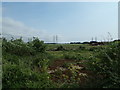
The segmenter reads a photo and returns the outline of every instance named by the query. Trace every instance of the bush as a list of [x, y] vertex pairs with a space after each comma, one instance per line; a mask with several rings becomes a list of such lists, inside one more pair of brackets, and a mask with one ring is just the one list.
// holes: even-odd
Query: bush
[[7, 41], [3, 40], [2, 49], [2, 50], [4, 54], [7, 53], [15, 54], [20, 56], [29, 55], [34, 55], [35, 54], [35, 50], [34, 49], [30, 47], [25, 43], [21, 40], [19, 39], [15, 39], [17, 40]]
[[44, 53], [46, 48], [46, 46], [42, 40], [41, 42], [38, 38], [34, 38], [34, 40], [30, 42], [27, 43], [23, 42], [24, 41], [20, 38], [21, 39], [12, 40], [12, 39], [9, 41], [8, 41], [5, 39], [3, 39], [3, 42], [2, 47], [3, 53], [8, 53], [15, 54], [20, 56], [33, 55], [34, 55], [38, 52]]
[[[29, 68], [25, 68], [23, 64], [22, 66], [20, 65], [12, 64], [7, 62], [7, 64], [6, 62], [3, 66], [3, 72], [4, 72], [2, 76], [3, 76], [2, 82], [3, 88], [50, 88], [55, 87], [55, 84], [51, 82], [53, 81], [50, 80], [50, 75], [45, 71], [44, 71], [41, 73], [33, 71], [28, 67]], [[43, 65], [42, 69], [44, 70], [46, 69]], [[43, 64], [44, 65], [47, 63]]]
[[26, 74], [30, 72], [25, 72], [27, 73], [25, 74], [23, 74], [20, 67], [18, 67], [18, 65], [7, 63], [8, 64], [4, 64], [3, 67], [3, 73], [4, 71], [3, 75], [3, 79], [2, 80], [3, 84], [3, 88], [20, 88], [21, 86], [21, 88], [25, 86], [25, 82], [29, 79], [26, 77]]
[[34, 38], [33, 42], [32, 40], [33, 46], [33, 48], [38, 52], [45, 52], [46, 47], [43, 41], [41, 41], [37, 38]]
[[[48, 67], [49, 63], [49, 59], [52, 59], [53, 57], [47, 53], [45, 51], [45, 47], [44, 42], [41, 41], [35, 38], [34, 39], [34, 40], [30, 42], [26, 43], [21, 40], [23, 39], [18, 39], [14, 40], [12, 39], [8, 41], [5, 39], [3, 39], [3, 43], [2, 47], [3, 51], [3, 74], [3, 78], [2, 82], [3, 88], [50, 88], [55, 87], [55, 84], [50, 80], [50, 76], [47, 72]], [[41, 71], [38, 71], [33, 68], [34, 66], [38, 68]]]
[[102, 87], [105, 88], [119, 88], [120, 86], [120, 73], [119, 75], [120, 71], [120, 66], [119, 68], [120, 64], [120, 55], [119, 57], [120, 53], [120, 42], [116, 42], [118, 43], [111, 43], [108, 45], [109, 46], [99, 52], [98, 55], [97, 55], [90, 60], [92, 62], [89, 62], [89, 69], [90, 67], [92, 71], [93, 70], [99, 74], [103, 75], [104, 77], [102, 81]]
[[64, 51], [66, 49], [62, 46], [57, 46], [59, 47], [55, 50], [58, 51]]

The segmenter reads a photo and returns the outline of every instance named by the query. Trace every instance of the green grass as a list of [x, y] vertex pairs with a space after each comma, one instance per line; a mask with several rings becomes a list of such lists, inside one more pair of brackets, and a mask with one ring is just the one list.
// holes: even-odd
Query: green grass
[[[90, 56], [95, 54], [95, 51], [93, 50], [94, 51], [91, 50], [90, 52], [90, 49], [94, 49], [96, 50], [96, 48], [100, 48], [104, 46], [91, 46], [87, 44], [83, 45], [84, 44], [50, 44], [48, 45], [47, 46], [47, 50], [50, 50], [55, 49], [61, 45], [63, 46], [64, 49], [65, 47], [65, 51], [46, 51], [50, 54], [53, 55], [54, 59], [66, 59], [65, 56], [68, 55], [68, 57], [70, 57], [71, 55], [71, 58], [69, 58], [67, 59], [69, 59], [78, 59], [74, 57], [72, 58], [72, 55], [73, 56], [79, 57], [80, 55], [81, 57], [81, 59], [87, 59], [85, 60], [89, 59]], [[81, 46], [86, 48], [83, 50], [82, 48], [82, 51], [79, 47]]]
[[88, 44], [82, 45], [84, 44], [48, 44], [47, 46], [47, 50], [55, 49], [60, 46], [62, 46], [67, 50], [76, 50], [80, 47], [78, 46], [88, 46]]

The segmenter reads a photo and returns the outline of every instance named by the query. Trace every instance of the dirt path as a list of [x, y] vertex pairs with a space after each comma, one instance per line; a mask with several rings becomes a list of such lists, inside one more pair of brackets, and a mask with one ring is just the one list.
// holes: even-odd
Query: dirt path
[[74, 60], [63, 59], [61, 60], [55, 60], [51, 66], [49, 67], [51, 70], [55, 69], [59, 67], [61, 67], [66, 63], [74, 63], [76, 61]]

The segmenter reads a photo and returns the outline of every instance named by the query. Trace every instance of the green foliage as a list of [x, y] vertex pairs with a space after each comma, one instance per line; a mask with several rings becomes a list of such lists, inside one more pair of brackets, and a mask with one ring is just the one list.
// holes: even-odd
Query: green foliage
[[[48, 88], [55, 87], [55, 84], [50, 80], [50, 76], [47, 72], [48, 67], [49, 63], [49, 59], [52, 59], [52, 56], [46, 53], [45, 50], [45, 46], [43, 42], [35, 38], [34, 39], [33, 41], [27, 43], [23, 42], [21, 38], [19, 39], [15, 39], [17, 40], [12, 39], [8, 41], [5, 39], [3, 39], [3, 43], [2, 47], [3, 51], [3, 78], [2, 82], [3, 88]], [[34, 68], [35, 66], [37, 69], [36, 71]]]
[[83, 58], [81, 54], [79, 53], [74, 52], [70, 51], [65, 53], [64, 54], [64, 58], [67, 59], [78, 60], [82, 60]]
[[[69, 45], [67, 44], [63, 45], [57, 45], [53, 46], [51, 45], [47, 45], [48, 47], [46, 48], [46, 43], [45, 45], [43, 41], [41, 41], [37, 38], [33, 38], [33, 40], [28, 42], [23, 42], [22, 38], [14, 40], [14, 38], [10, 39], [9, 41], [4, 38], [3, 37], [2, 48], [3, 54], [2, 58], [3, 68], [3, 78], [2, 82], [3, 84], [3, 88], [56, 88], [54, 87], [67, 88], [85, 87], [92, 88], [119, 88], [120, 86], [120, 58], [120, 42], [113, 42], [108, 45], [102, 47], [96, 46], [92, 46], [84, 45], [86, 46], [80, 45], [73, 45], [75, 44]], [[65, 82], [55, 82], [51, 80], [52, 76], [52, 75], [48, 73], [48, 68], [53, 62], [54, 61], [60, 59], [65, 59], [77, 61], [78, 60], [80, 66], [82, 64], [80, 60], [84, 61], [87, 60], [86, 62], [83, 62], [87, 69], [94, 73], [93, 77], [86, 78], [89, 80], [82, 86], [79, 85], [80, 77], [77, 81], [78, 74], [82, 75], [80, 74], [82, 73], [77, 73], [82, 70], [75, 69], [78, 67], [70, 63], [67, 62], [63, 64], [63, 67], [70, 70], [70, 72], [71, 76], [63, 74], [63, 72], [60, 68], [55, 72], [53, 76], [57, 76], [55, 77], [60, 78], [64, 81], [65, 79]], [[56, 48], [54, 49], [58, 51], [46, 51], [51, 49]], [[88, 75], [89, 76], [89, 72]]]
[[59, 48], [56, 49], [56, 51], [64, 51], [66, 49], [61, 45], [57, 47]]
[[79, 46], [79, 50], [86, 50], [85, 46]]
[[105, 49], [101, 47], [96, 46], [98, 47], [94, 46], [92, 47], [91, 47], [88, 49], [89, 51], [98, 52], [102, 49]]
[[2, 49], [3, 53], [8, 53], [15, 54], [20, 56], [29, 55], [35, 54], [35, 50], [29, 46], [20, 39], [15, 39], [17, 40], [11, 40], [9, 41], [3, 40], [2, 47], [3, 51]]
[[2, 79], [3, 84], [3, 88], [47, 88], [54, 87], [54, 85], [50, 79], [50, 75], [47, 73], [46, 72], [47, 67], [46, 64], [47, 66], [46, 62], [49, 60], [46, 61], [45, 59], [41, 64], [43, 65], [41, 69], [42, 71], [41, 73], [37, 72], [34, 71], [29, 68], [30, 67], [25, 68], [24, 65], [19, 65], [9, 63], [11, 62], [6, 62], [3, 66], [3, 72], [4, 70], [3, 77], [3, 81]]
[[73, 83], [75, 82], [71, 83], [67, 83], [63, 84], [60, 88], [79, 88], [80, 87], [78, 83]]
[[27, 43], [23, 42], [24, 41], [20, 38], [21, 39], [15, 39], [17, 40], [10, 39], [12, 40], [8, 41], [5, 39], [3, 39], [2, 50], [3, 48], [3, 53], [10, 52], [8, 53], [15, 54], [20, 56], [29, 55], [34, 55], [38, 52], [44, 53], [45, 52], [45, 48], [46, 46], [42, 40], [41, 42], [38, 38], [34, 38], [33, 41]]
[[99, 74], [103, 75], [104, 79], [103, 77], [102, 83], [102, 87], [105, 88], [115, 88], [115, 87], [117, 88], [118, 87], [119, 89], [120, 85], [120, 73], [119, 75], [120, 71], [120, 66], [119, 68], [120, 64], [120, 55], [119, 57], [120, 51], [120, 42], [116, 42], [118, 43], [111, 43], [107, 46], [109, 47], [107, 47], [102, 50], [94, 57], [92, 57], [92, 60], [91, 58], [89, 64], [88, 64], [90, 69], [98, 73]]
[[41, 41], [37, 38], [34, 38], [33, 42], [32, 40], [33, 46], [33, 48], [38, 52], [45, 52], [46, 47], [45, 49], [46, 46], [45, 46], [43, 41]]
[[28, 73], [24, 74], [23, 73], [24, 71], [18, 66], [14, 64], [6, 63], [8, 64], [4, 64], [3, 67], [3, 72], [4, 70], [3, 77], [3, 81], [2, 79], [3, 84], [3, 88], [17, 88], [24, 87], [25, 83], [29, 78], [27, 78], [26, 74]]

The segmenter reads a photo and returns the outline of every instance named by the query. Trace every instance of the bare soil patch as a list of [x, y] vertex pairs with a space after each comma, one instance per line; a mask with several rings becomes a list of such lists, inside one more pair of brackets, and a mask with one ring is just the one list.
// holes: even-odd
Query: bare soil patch
[[49, 68], [52, 70], [56, 69], [57, 67], [61, 67], [65, 64], [63, 63], [72, 63], [76, 61], [74, 60], [62, 59], [60, 60], [55, 60], [51, 66]]
[[[84, 69], [79, 69], [77, 73], [76, 79], [76, 81], [79, 77], [80, 79], [79, 83], [82, 84], [80, 83], [84, 84], [85, 83], [87, 78], [93, 76], [94, 75], [93, 72], [89, 71], [85, 69], [85, 65], [83, 63], [86, 61], [84, 60], [80, 61], [72, 60], [64, 59], [62, 60], [56, 60], [52, 63], [54, 64], [51, 64], [50, 68], [49, 66], [49, 70], [51, 70], [51, 71], [50, 75], [51, 73], [51, 79], [56, 82], [61, 81], [62, 82], [66, 81], [64, 80], [64, 76], [65, 76], [69, 77], [67, 79], [69, 80], [73, 75], [70, 70], [63, 67], [64, 63], [74, 63], [72, 64], [76, 63], [75, 66], [77, 67], [81, 67]], [[61, 71], [57, 71], [59, 68], [59, 70], [62, 69]], [[81, 76], [83, 75], [86, 74], [86, 76]], [[81, 75], [79, 74], [83, 74]]]

